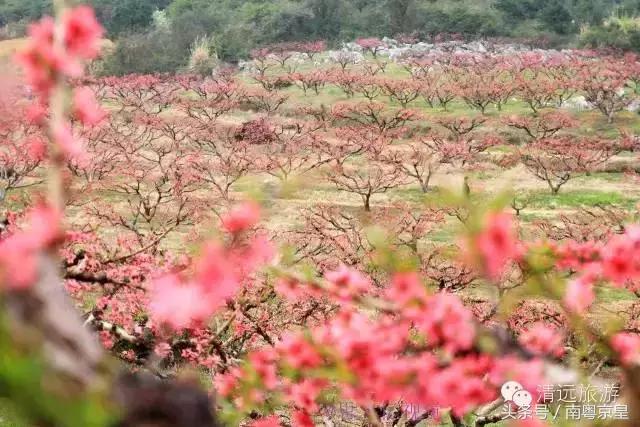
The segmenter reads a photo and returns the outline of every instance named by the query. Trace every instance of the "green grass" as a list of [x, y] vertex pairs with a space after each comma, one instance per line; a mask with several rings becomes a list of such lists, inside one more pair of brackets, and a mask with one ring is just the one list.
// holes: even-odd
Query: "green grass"
[[634, 301], [639, 299], [633, 293], [626, 289], [622, 288], [616, 288], [609, 286], [597, 286], [596, 291], [597, 299], [599, 303], [603, 303], [621, 301]]
[[553, 195], [549, 192], [537, 192], [532, 194], [530, 206], [534, 208], [548, 208], [552, 209], [564, 207], [565, 208], [575, 208], [583, 206], [592, 207], [600, 205], [611, 205], [632, 206], [636, 200], [626, 197], [618, 192], [591, 190], [586, 190], [562, 191], [557, 195]]
[[6, 399], [0, 398], [0, 427], [27, 427], [28, 425], [21, 417], [13, 406], [11, 402]]
[[622, 181], [624, 177], [623, 173], [617, 172], [593, 172], [591, 174], [579, 177], [575, 179], [574, 183], [591, 183], [595, 180], [601, 180], [609, 182], [616, 183]]

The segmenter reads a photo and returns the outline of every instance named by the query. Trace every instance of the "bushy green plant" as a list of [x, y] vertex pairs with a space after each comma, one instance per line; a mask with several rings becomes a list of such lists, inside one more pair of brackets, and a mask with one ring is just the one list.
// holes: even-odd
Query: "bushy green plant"
[[612, 16], [605, 21], [602, 25], [596, 26], [592, 26], [584, 28], [580, 36], [580, 42], [582, 46], [596, 48], [610, 47], [625, 50], [629, 50], [640, 51], [640, 17], [622, 17]]
[[143, 34], [134, 34], [118, 39], [112, 53], [105, 56], [99, 69], [101, 75], [122, 75], [134, 73], [174, 72], [188, 62], [189, 49], [180, 49], [175, 43], [171, 32], [154, 30]]

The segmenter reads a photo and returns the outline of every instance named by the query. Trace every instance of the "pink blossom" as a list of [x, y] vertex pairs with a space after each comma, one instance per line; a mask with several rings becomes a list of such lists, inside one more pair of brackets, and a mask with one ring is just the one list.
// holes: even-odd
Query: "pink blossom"
[[51, 17], [45, 17], [38, 22], [30, 25], [28, 29], [29, 40], [28, 45], [23, 52], [19, 52], [16, 56], [16, 61], [23, 67], [26, 79], [38, 93], [48, 94], [54, 84], [54, 77], [51, 72], [60, 60], [53, 50], [53, 42], [55, 23]]
[[624, 365], [630, 365], [638, 363], [640, 360], [640, 335], [629, 333], [618, 333], [611, 338], [611, 345], [613, 349], [617, 353], [620, 360]]
[[193, 272], [191, 279], [173, 274], [157, 279], [152, 297], [151, 311], [155, 320], [178, 329], [187, 327], [194, 322], [202, 322], [212, 315], [237, 293], [243, 281], [264, 261], [268, 251], [261, 239], [255, 238], [244, 248], [227, 248], [214, 241], [205, 245], [202, 254], [194, 261]]
[[281, 424], [278, 417], [274, 415], [274, 416], [265, 417], [254, 421], [249, 425], [252, 427], [281, 427]]
[[273, 258], [276, 251], [273, 244], [265, 234], [256, 234], [242, 250], [235, 252], [233, 256], [237, 257], [236, 263], [243, 266], [243, 269], [245, 273], [269, 262]]
[[304, 337], [292, 334], [285, 334], [276, 347], [278, 351], [282, 356], [285, 361], [295, 369], [312, 368], [319, 366], [322, 362], [322, 358], [317, 351]]
[[223, 374], [218, 374], [215, 378], [215, 387], [217, 391], [221, 396], [225, 397], [229, 397], [237, 386], [239, 378], [242, 376], [242, 372], [237, 368], [233, 368], [230, 372]]
[[307, 378], [297, 383], [295, 383], [290, 386], [288, 395], [292, 402], [296, 407], [304, 410], [309, 413], [315, 413], [319, 408], [316, 400], [323, 388], [327, 384], [325, 380], [319, 379], [311, 379]]
[[235, 207], [223, 217], [222, 222], [224, 228], [231, 233], [238, 233], [249, 229], [256, 225], [260, 218], [260, 208], [257, 203], [248, 201], [250, 202], [245, 202]]
[[55, 84], [56, 75], [60, 73], [70, 77], [79, 77], [82, 73], [82, 67], [78, 61], [66, 52], [54, 47], [54, 37], [55, 21], [50, 17], [45, 17], [38, 22], [30, 25], [28, 32], [29, 36], [29, 42], [23, 51], [17, 54], [16, 59], [24, 68], [26, 79], [35, 91], [46, 98]]
[[171, 351], [171, 346], [167, 343], [165, 342], [161, 342], [163, 343], [159, 343], [155, 346], [154, 351], [157, 355], [163, 358], [169, 355]]
[[592, 305], [595, 299], [594, 287], [592, 282], [584, 279], [583, 277], [578, 279], [572, 280], [568, 283], [564, 299], [564, 303], [567, 308], [575, 313], [582, 314]]
[[37, 262], [40, 252], [56, 243], [62, 237], [61, 220], [61, 215], [58, 210], [48, 205], [42, 204], [32, 209], [27, 216], [26, 227], [0, 242], [0, 268], [4, 276], [5, 282], [12, 289], [23, 289], [33, 284], [37, 278]]
[[304, 289], [304, 285], [294, 278], [290, 277], [277, 278], [275, 283], [274, 288], [276, 292], [288, 300], [292, 302], [296, 302], [303, 299], [306, 294]]
[[100, 42], [104, 31], [102, 27], [96, 19], [93, 9], [91, 7], [82, 5], [71, 9], [67, 9], [62, 17], [62, 24], [64, 28], [64, 40], [67, 51], [72, 55], [85, 59], [94, 59], [98, 54], [100, 50]]
[[548, 424], [538, 418], [533, 417], [525, 419], [515, 421], [509, 426], [513, 425], [515, 427], [544, 427], [548, 426]]
[[101, 122], [105, 118], [106, 113], [96, 101], [94, 94], [89, 88], [83, 87], [75, 90], [74, 95], [74, 109], [76, 117], [84, 124], [88, 126], [94, 126]]
[[47, 115], [47, 111], [46, 107], [39, 102], [35, 102], [30, 105], [27, 109], [26, 113], [26, 117], [29, 122], [35, 124], [41, 124]]
[[519, 242], [515, 230], [513, 220], [513, 216], [507, 213], [490, 213], [485, 220], [485, 227], [476, 238], [476, 246], [485, 263], [484, 267], [488, 275], [492, 278], [496, 279], [501, 275], [505, 267], [508, 262], [519, 257], [521, 252]]
[[37, 255], [34, 249], [25, 239], [20, 236], [13, 236], [0, 243], [0, 265], [5, 285], [12, 289], [23, 289], [33, 285], [37, 278]]
[[564, 354], [563, 337], [556, 329], [542, 323], [538, 323], [520, 336], [519, 341], [523, 346], [533, 353], [539, 356], [547, 356], [560, 357]]
[[189, 284], [182, 283], [178, 277], [174, 275], [169, 275], [156, 280], [154, 283], [151, 296], [150, 309], [155, 321], [167, 324], [178, 330], [191, 326], [194, 322], [198, 323], [204, 321], [211, 313], [209, 299], [200, 286], [188, 283]]
[[83, 153], [83, 149], [82, 144], [73, 134], [71, 126], [69, 123], [57, 123], [53, 129], [53, 139], [67, 158], [75, 158], [80, 157]]
[[249, 356], [249, 360], [253, 369], [254, 369], [262, 381], [262, 382], [267, 389], [275, 389], [277, 382], [275, 359], [275, 355], [272, 350], [263, 349], [254, 352]]
[[545, 383], [545, 366], [543, 360], [538, 358], [527, 360], [521, 360], [513, 356], [507, 356], [496, 360], [489, 374], [489, 379], [497, 388], [508, 381], [516, 381], [532, 394], [536, 393], [540, 385]]
[[601, 251], [602, 272], [605, 277], [617, 284], [622, 285], [626, 282], [638, 276], [638, 269], [635, 261], [635, 257], [631, 255], [634, 253], [634, 243], [626, 234], [621, 236], [615, 236], [605, 245]]
[[202, 288], [202, 292], [206, 294], [210, 302], [217, 306], [222, 306], [226, 301], [234, 295], [239, 285], [240, 278], [238, 273], [238, 268], [225, 250], [217, 242], [210, 242], [205, 246], [201, 255], [196, 261], [195, 266], [195, 278], [198, 285]]
[[465, 358], [456, 359], [448, 366], [430, 373], [429, 388], [433, 394], [432, 399], [437, 406], [446, 407], [451, 407], [454, 414], [460, 416], [482, 403], [493, 400], [496, 394], [495, 389], [481, 377], [491, 368], [492, 363], [490, 358], [470, 356]]
[[26, 230], [26, 234], [34, 247], [43, 248], [51, 245], [62, 236], [62, 230], [61, 226], [62, 216], [61, 212], [55, 208], [45, 204], [40, 204], [31, 210], [27, 217], [28, 224]]
[[372, 37], [373, 38], [360, 38], [356, 40], [356, 44], [357, 44], [364, 49], [376, 49], [385, 46], [385, 45], [380, 39]]
[[443, 292], [429, 298], [425, 307], [416, 314], [416, 322], [420, 330], [425, 334], [428, 341], [431, 345], [441, 345], [448, 351], [453, 353], [471, 348], [475, 335], [475, 329], [473, 321], [473, 315], [462, 303], [459, 298], [451, 294]]
[[409, 305], [411, 303], [422, 302], [426, 299], [427, 295], [425, 287], [421, 282], [417, 273], [413, 272], [407, 272], [405, 273], [398, 273], [394, 275], [391, 284], [386, 293], [387, 297], [392, 300], [403, 306]]
[[325, 278], [329, 283], [330, 289], [328, 290], [341, 301], [347, 302], [357, 297], [361, 296], [370, 290], [370, 281], [363, 275], [359, 272], [344, 265], [342, 265], [336, 270], [325, 273]]
[[33, 137], [26, 141], [27, 154], [32, 160], [37, 161], [42, 161], [45, 157], [47, 149], [46, 144], [41, 138]]

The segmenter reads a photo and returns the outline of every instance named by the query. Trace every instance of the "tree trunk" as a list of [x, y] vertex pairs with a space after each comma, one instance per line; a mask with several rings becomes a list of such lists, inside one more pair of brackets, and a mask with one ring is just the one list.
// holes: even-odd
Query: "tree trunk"
[[370, 201], [371, 195], [369, 194], [364, 196], [363, 195], [364, 203], [364, 210], [368, 212], [371, 210], [370, 205]]

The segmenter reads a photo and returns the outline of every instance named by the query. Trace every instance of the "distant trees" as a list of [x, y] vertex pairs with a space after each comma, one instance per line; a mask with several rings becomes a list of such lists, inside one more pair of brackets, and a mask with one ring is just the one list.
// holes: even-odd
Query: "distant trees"
[[[468, 37], [487, 36], [522, 37], [521, 25], [527, 28], [527, 37], [567, 38], [575, 36], [580, 28], [588, 28], [580, 37], [584, 46], [612, 46], [624, 49], [638, 49], [637, 32], [631, 20], [612, 19], [602, 22], [614, 9], [633, 17], [640, 9], [630, 1], [621, 5], [613, 0], [577, 0], [570, 2], [559, 0], [494, 0], [495, 8], [483, 8], [471, 0], [417, 2], [413, 0], [377, 0], [362, 2], [342, 0], [306, 0], [298, 2], [274, 1], [239, 8], [232, 2], [218, 0], [206, 2], [199, 0], [91, 0], [98, 17], [107, 29], [109, 38], [118, 41], [106, 72], [117, 74], [135, 72], [174, 71], [185, 65], [188, 55], [187, 50], [198, 37], [213, 36], [217, 44], [217, 52], [222, 60], [233, 61], [248, 57], [250, 51], [258, 46], [302, 40], [328, 40], [330, 45], [353, 39], [373, 40], [377, 37], [416, 33], [422, 40], [443, 33], [457, 33]], [[37, 18], [50, 10], [50, 2], [42, 0], [9, 0], [0, 5], [0, 26], [17, 22], [23, 24]], [[158, 29], [152, 15], [157, 11], [163, 11], [163, 30]]]
[[152, 22], [152, 15], [154, 11], [166, 7], [170, 2], [170, 0], [93, 0], [92, 2], [99, 20], [104, 23], [105, 28], [111, 37], [117, 36], [124, 33], [132, 33], [142, 31], [149, 27]]
[[540, 21], [549, 29], [560, 34], [564, 34], [575, 31], [577, 28], [572, 20], [571, 9], [567, 2], [560, 0], [497, 0], [495, 6], [513, 20], [532, 20], [536, 19]]
[[3, 1], [0, 5], [0, 25], [5, 25], [11, 22], [22, 21], [32, 21], [37, 19], [43, 15], [51, 12], [51, 2], [46, 0], [9, 0], [7, 1]]
[[390, 21], [390, 34], [399, 34], [405, 32], [407, 24], [410, 22], [411, 18], [408, 13], [415, 2], [414, 0], [387, 0], [386, 6], [389, 11]]
[[607, 117], [608, 123], [612, 123], [616, 113], [621, 111], [631, 103], [633, 99], [626, 90], [627, 83], [631, 77], [631, 69], [629, 65], [622, 61], [613, 59], [608, 61], [586, 61], [579, 64], [579, 68], [578, 79], [580, 83], [580, 88], [584, 91], [586, 100], [592, 104], [603, 114]]

